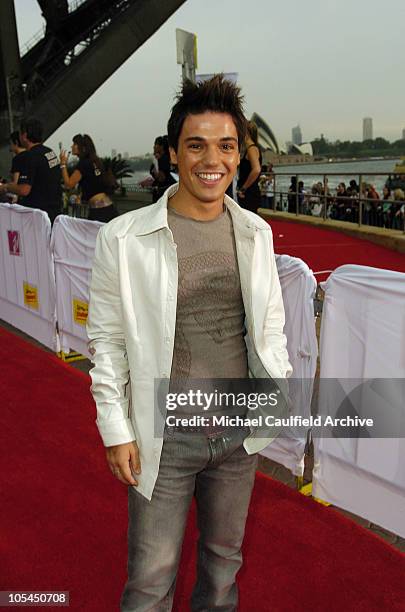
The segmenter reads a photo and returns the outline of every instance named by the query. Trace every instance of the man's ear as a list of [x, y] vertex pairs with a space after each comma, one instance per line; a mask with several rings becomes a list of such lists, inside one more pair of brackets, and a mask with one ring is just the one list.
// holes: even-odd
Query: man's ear
[[177, 165], [177, 156], [176, 152], [173, 147], [169, 147], [170, 159], [170, 160], [173, 165]]

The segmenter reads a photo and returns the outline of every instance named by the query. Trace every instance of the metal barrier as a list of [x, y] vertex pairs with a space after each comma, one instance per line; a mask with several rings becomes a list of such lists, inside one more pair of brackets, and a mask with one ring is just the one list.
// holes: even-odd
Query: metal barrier
[[[292, 173], [274, 171], [270, 173], [263, 173], [268, 177], [273, 176], [273, 196], [270, 208], [287, 212], [297, 216], [302, 215], [316, 216], [325, 220], [330, 219], [353, 222], [360, 226], [364, 225], [399, 230], [405, 233], [405, 200], [383, 199], [370, 198], [366, 196], [367, 187], [370, 183], [370, 177], [391, 177], [394, 173], [375, 173], [331, 172], [327, 173], [319, 172], [308, 172]], [[349, 196], [340, 196], [336, 193], [331, 192], [328, 182], [329, 177], [349, 177], [353, 179], [357, 178], [356, 192]], [[298, 187], [299, 181], [307, 177], [322, 177], [322, 181], [318, 181], [319, 192], [299, 191]], [[278, 184], [282, 181], [282, 177], [295, 177], [296, 191], [277, 189]], [[405, 186], [405, 176], [402, 180]], [[315, 209], [315, 204], [319, 205]]]
[[142, 187], [137, 183], [124, 183], [123, 186], [126, 192], [137, 193], [148, 193], [152, 194], [152, 187]]

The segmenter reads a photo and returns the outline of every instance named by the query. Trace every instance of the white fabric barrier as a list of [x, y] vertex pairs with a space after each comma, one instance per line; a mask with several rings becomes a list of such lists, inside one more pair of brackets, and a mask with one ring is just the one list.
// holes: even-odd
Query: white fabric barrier
[[[328, 395], [322, 396], [322, 379], [333, 378], [341, 380], [347, 394], [362, 379], [398, 379], [390, 382], [390, 386], [401, 385], [405, 376], [405, 274], [398, 272], [362, 266], [344, 265], [335, 270], [326, 282], [321, 285], [326, 292], [322, 319], [320, 352], [321, 360], [321, 378], [320, 397], [324, 407]], [[398, 438], [314, 438], [314, 450], [313, 495], [348, 510], [404, 537], [405, 531], [405, 439]], [[393, 404], [373, 393], [372, 386], [367, 386], [360, 400], [366, 414], [373, 405], [380, 414], [388, 415]], [[405, 402], [396, 405], [402, 413], [402, 424], [405, 417]]]
[[56, 283], [56, 306], [61, 348], [67, 354], [71, 348], [90, 358], [87, 346], [88, 340], [86, 332], [86, 325], [92, 264], [97, 234], [103, 223], [60, 215], [56, 219], [53, 226], [51, 245], [54, 260]]
[[52, 350], [57, 350], [58, 346], [56, 330], [55, 281], [52, 255], [50, 247], [51, 227], [48, 215], [43, 211], [14, 204], [0, 203], [0, 318], [34, 338]]
[[[295, 379], [290, 397], [292, 410], [292, 415], [299, 415], [303, 417], [310, 417], [313, 382], [316, 373], [318, 350], [315, 325], [313, 298], [314, 299], [317, 285], [314, 275], [305, 262], [300, 259], [286, 255], [277, 255], [276, 260], [282, 291], [286, 317], [285, 332], [287, 339], [287, 346], [290, 362], [293, 368], [292, 378]], [[302, 428], [300, 434], [291, 427], [273, 441], [261, 454], [287, 467], [295, 476], [302, 476], [304, 469], [304, 457], [306, 438], [302, 438]]]

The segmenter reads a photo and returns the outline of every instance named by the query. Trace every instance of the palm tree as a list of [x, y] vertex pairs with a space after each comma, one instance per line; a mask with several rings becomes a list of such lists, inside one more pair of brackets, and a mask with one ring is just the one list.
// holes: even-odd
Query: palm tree
[[118, 180], [132, 176], [131, 168], [129, 164], [126, 160], [116, 156], [114, 157], [106, 157], [102, 158], [103, 165], [106, 172], [111, 171], [114, 176]]
[[112, 174], [115, 178], [117, 182], [116, 190], [118, 187], [118, 180], [120, 183], [121, 196], [126, 196], [126, 190], [122, 183], [122, 179], [132, 177], [132, 170], [128, 162], [120, 157], [116, 156], [112, 157], [107, 157], [102, 158], [104, 170], [107, 174]]

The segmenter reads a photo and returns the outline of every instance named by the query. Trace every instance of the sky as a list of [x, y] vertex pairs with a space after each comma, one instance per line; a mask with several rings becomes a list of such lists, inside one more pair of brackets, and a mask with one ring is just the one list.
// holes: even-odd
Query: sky
[[[139, 49], [46, 142], [54, 148], [61, 142], [68, 147], [74, 134], [86, 132], [92, 136], [101, 155], [111, 154], [111, 149], [136, 155], [151, 151], [154, 136], [164, 134], [173, 98], [181, 83], [181, 66], [176, 64], [175, 29], [180, 28], [197, 34], [198, 58], [198, 73], [236, 72], [245, 97], [245, 110], [248, 117], [256, 111], [270, 124], [280, 145], [291, 139], [291, 128], [299, 123], [305, 142], [324, 134], [328, 140], [362, 140], [362, 117], [373, 117], [374, 137], [380, 136], [392, 141], [401, 138], [405, 122], [405, 80], [403, 76], [403, 63], [405, 55], [405, 37], [400, 25], [405, 23], [405, 0], [187, 0], [157, 32]], [[15, 0], [20, 49], [44, 24], [36, 0]]]

